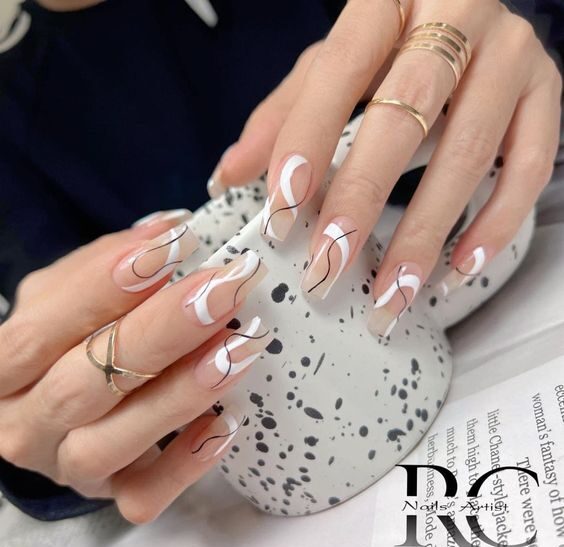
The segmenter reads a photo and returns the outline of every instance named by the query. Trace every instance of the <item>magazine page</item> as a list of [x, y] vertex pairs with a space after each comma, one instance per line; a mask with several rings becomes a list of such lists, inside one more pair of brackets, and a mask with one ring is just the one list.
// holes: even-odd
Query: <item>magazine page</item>
[[542, 366], [467, 397], [448, 404], [416, 449], [375, 487], [375, 515], [372, 545], [376, 547], [413, 546], [438, 547], [451, 546], [502, 546], [535, 545], [541, 547], [564, 547], [564, 356]]

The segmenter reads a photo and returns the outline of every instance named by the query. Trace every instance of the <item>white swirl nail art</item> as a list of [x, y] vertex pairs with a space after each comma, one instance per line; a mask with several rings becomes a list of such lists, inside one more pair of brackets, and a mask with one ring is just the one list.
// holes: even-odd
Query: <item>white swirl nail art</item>
[[[421, 277], [413, 272], [420, 270], [417, 266], [413, 264], [401, 265], [395, 274], [393, 272], [388, 276], [389, 282], [389, 286], [377, 299], [374, 305], [369, 324], [369, 329], [376, 334], [386, 337], [390, 334], [415, 297], [421, 285]], [[406, 294], [403, 289], [411, 289], [411, 294]]]
[[[144, 249], [130, 257], [122, 267], [127, 269], [129, 279], [141, 279], [139, 283], [128, 284], [121, 287], [128, 292], [139, 292], [153, 285], [173, 272], [177, 265], [197, 248], [198, 244], [194, 235], [185, 223], [169, 230], [162, 236], [152, 242], [150, 248]], [[168, 255], [163, 259], [153, 260], [151, 255], [168, 246]]]
[[193, 304], [193, 308], [198, 321], [203, 325], [209, 325], [215, 322], [218, 318], [214, 317], [209, 309], [208, 300], [213, 291], [217, 288], [227, 283], [241, 279], [245, 280], [236, 290], [233, 298], [235, 306], [238, 291], [248, 280], [254, 276], [261, 266], [261, 261], [257, 254], [249, 250], [237, 260], [243, 260], [225, 274], [216, 276], [215, 273], [205, 285], [204, 284], [194, 296], [185, 302], [185, 307]]
[[214, 361], [217, 369], [224, 377], [237, 374], [250, 365], [261, 353], [261, 351], [256, 352], [237, 362], [232, 360], [231, 353], [237, 348], [247, 343], [249, 338], [254, 337], [258, 331], [261, 325], [261, 320], [257, 315], [251, 321], [247, 330], [243, 332], [238, 332], [230, 335], [233, 339], [218, 350]]
[[418, 291], [421, 283], [418, 276], [411, 274], [407, 274], [403, 275], [401, 272], [397, 279], [376, 301], [374, 305], [375, 309], [385, 306], [401, 288], [406, 287], [413, 289], [414, 294]]
[[480, 274], [487, 260], [487, 256], [484, 247], [480, 246], [473, 250], [472, 254], [445, 276], [445, 278], [441, 281], [440, 286], [443, 296], [446, 296], [454, 290], [468, 283]]
[[[292, 179], [295, 171], [301, 166], [308, 163], [304, 157], [296, 154], [291, 156], [284, 165], [281, 171], [278, 187], [283, 199], [279, 199], [276, 190], [272, 195], [267, 198], [263, 211], [262, 220], [262, 228], [264, 234], [274, 239], [283, 240], [285, 235], [276, 232], [273, 225], [273, 217], [278, 213], [285, 211], [289, 211], [292, 216], [290, 226], [297, 217], [297, 208], [303, 198], [298, 201], [295, 197], [295, 190], [292, 186]], [[275, 200], [279, 202], [275, 208], [273, 207]], [[284, 228], [285, 233], [289, 230], [289, 226]]]
[[231, 440], [238, 430], [241, 424], [237, 420], [232, 414], [225, 413], [221, 415], [225, 422], [228, 432], [223, 439], [223, 442], [220, 443], [213, 453], [214, 454], [210, 457], [214, 457], [220, 453], [227, 445]]
[[[314, 294], [324, 300], [343, 271], [349, 260], [351, 251], [351, 243], [349, 240], [349, 235], [357, 233], [356, 229], [345, 231], [338, 223], [332, 222], [327, 226], [322, 234], [322, 244], [314, 254], [303, 279], [301, 286], [303, 290], [310, 294]], [[335, 253], [330, 253], [335, 245], [339, 248], [338, 264], [331, 263], [331, 256], [335, 257]]]
[[244, 424], [247, 418], [236, 409], [232, 407], [229, 410], [225, 409], [222, 414], [215, 419], [194, 441], [191, 453], [199, 459], [205, 461], [213, 458], [222, 452], [229, 443]]

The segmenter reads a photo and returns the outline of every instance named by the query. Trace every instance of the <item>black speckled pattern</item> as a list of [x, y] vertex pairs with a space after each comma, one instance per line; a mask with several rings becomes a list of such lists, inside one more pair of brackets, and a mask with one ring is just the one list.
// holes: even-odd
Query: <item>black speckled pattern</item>
[[[236, 403], [249, 416], [222, 460], [220, 469], [230, 483], [262, 511], [282, 515], [303, 515], [326, 509], [344, 501], [374, 483], [413, 448], [433, 422], [446, 396], [452, 372], [452, 355], [444, 329], [458, 321], [490, 297], [515, 270], [526, 251], [532, 231], [532, 219], [527, 221], [513, 242], [471, 284], [455, 292], [446, 301], [433, 285], [448, 272], [450, 254], [456, 241], [488, 197], [503, 162], [498, 160], [476, 193], [457, 234], [448, 243], [435, 271], [390, 337], [375, 339], [364, 327], [372, 304], [371, 287], [384, 253], [384, 246], [372, 235], [356, 263], [344, 274], [326, 302], [308, 301], [299, 288], [300, 277], [307, 265], [308, 243], [315, 224], [319, 203], [312, 203], [300, 215], [287, 241], [282, 244], [264, 241], [259, 234], [261, 209], [265, 190], [264, 181], [234, 191], [199, 210], [189, 224], [203, 242], [200, 252], [183, 264], [178, 275], [183, 276], [223, 245], [210, 259], [208, 265], [220, 265], [249, 248], [257, 251], [271, 272], [249, 298], [240, 315], [227, 326], [234, 329], [257, 313], [274, 334], [274, 340], [237, 386], [219, 404]], [[336, 156], [337, 164], [343, 160], [360, 121], [354, 120], [343, 135]], [[418, 154], [409, 168], [426, 164], [428, 156]], [[392, 232], [394, 226], [379, 226], [379, 230]]]

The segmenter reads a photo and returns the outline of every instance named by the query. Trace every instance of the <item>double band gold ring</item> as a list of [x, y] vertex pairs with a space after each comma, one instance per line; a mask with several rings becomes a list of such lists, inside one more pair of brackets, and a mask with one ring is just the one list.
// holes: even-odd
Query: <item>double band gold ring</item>
[[[120, 376], [127, 378], [140, 380], [147, 379], [151, 379], [157, 377], [159, 373], [143, 373], [137, 372], [116, 366], [115, 360], [116, 358], [115, 353], [119, 328], [122, 318], [98, 331], [87, 339], [86, 352], [88, 358], [91, 364], [105, 373], [106, 382], [110, 390], [115, 394], [119, 396], [124, 396], [132, 391], [122, 391], [115, 383], [114, 376]], [[92, 345], [95, 338], [110, 329], [106, 353], [106, 361], [104, 362], [98, 359], [94, 354], [92, 349]]]

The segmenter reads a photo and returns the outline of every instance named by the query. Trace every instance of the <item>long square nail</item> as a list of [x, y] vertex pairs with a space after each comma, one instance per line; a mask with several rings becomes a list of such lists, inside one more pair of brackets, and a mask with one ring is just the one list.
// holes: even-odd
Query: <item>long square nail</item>
[[249, 250], [220, 269], [210, 270], [210, 274], [200, 287], [192, 290], [183, 303], [184, 310], [187, 314], [196, 324], [205, 326], [213, 324], [235, 308], [266, 275], [268, 271], [263, 262], [255, 252]]
[[155, 239], [147, 241], [140, 247], [119, 263], [114, 270], [113, 277], [116, 284], [127, 292], [140, 292], [152, 286], [173, 272], [175, 268], [198, 248], [198, 240], [187, 224], [184, 223], [169, 230]]
[[246, 417], [240, 410], [234, 407], [228, 407], [218, 416], [193, 440], [190, 453], [201, 461], [207, 461], [217, 456], [224, 450], [244, 424]]
[[391, 332], [403, 314], [412, 303], [420, 287], [422, 278], [422, 270], [417, 264], [411, 263], [402, 263], [394, 268], [386, 278], [383, 291], [378, 294], [372, 311], [369, 319], [368, 328], [371, 333], [375, 335], [387, 337]]
[[321, 236], [302, 279], [301, 288], [307, 294], [315, 296], [324, 300], [348, 263], [358, 240], [358, 231], [352, 220], [347, 217], [339, 217], [332, 220], [326, 227]]
[[302, 155], [294, 154], [286, 159], [280, 170], [280, 176], [264, 206], [261, 227], [261, 232], [264, 236], [281, 241], [285, 239], [297, 218], [298, 208], [305, 198], [311, 182], [312, 169], [310, 164]]
[[252, 319], [234, 332], [229, 333], [221, 343], [209, 351], [199, 360], [194, 369], [196, 380], [202, 387], [209, 389], [216, 389], [224, 386], [249, 367], [260, 356], [273, 337], [263, 323], [259, 316]]
[[484, 247], [480, 246], [473, 250], [471, 255], [468, 256], [448, 273], [439, 284], [439, 286], [444, 296], [446, 296], [458, 288], [469, 283], [480, 274], [487, 260], [487, 255]]

